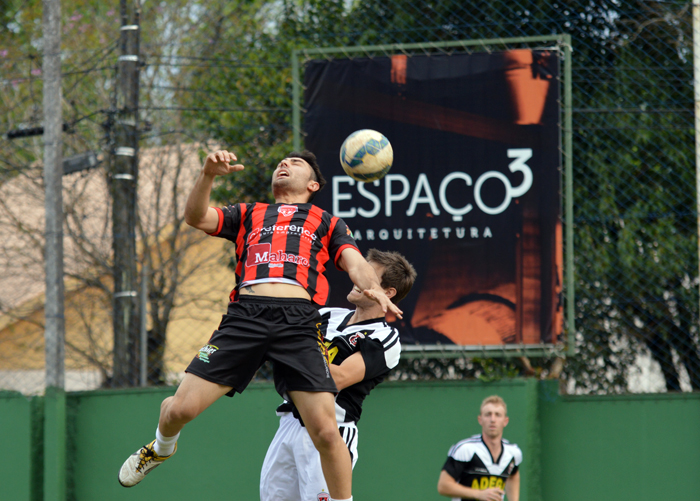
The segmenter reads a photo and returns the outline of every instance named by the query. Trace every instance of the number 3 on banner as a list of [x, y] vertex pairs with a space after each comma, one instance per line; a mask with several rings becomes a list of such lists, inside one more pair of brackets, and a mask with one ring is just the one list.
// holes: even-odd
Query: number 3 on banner
[[510, 171], [514, 173], [518, 171], [522, 172], [524, 177], [522, 184], [519, 187], [510, 189], [510, 194], [513, 198], [520, 197], [528, 191], [532, 185], [533, 179], [532, 170], [525, 164], [532, 156], [532, 149], [528, 148], [523, 148], [519, 149], [511, 149], [507, 150], [507, 154], [508, 158], [515, 158], [516, 160], [510, 163], [509, 166]]
[[[519, 149], [507, 149], [507, 157], [516, 159], [509, 164], [510, 171], [514, 173], [519, 171], [523, 173], [524, 179], [520, 186], [516, 187], [512, 187], [508, 178], [500, 172], [496, 171], [489, 171], [482, 174], [478, 179], [475, 185], [475, 201], [477, 205], [485, 214], [496, 215], [501, 213], [509, 206], [512, 199], [523, 195], [529, 190], [533, 182], [533, 177], [531, 169], [525, 162], [529, 160], [532, 156], [532, 149], [528, 148], [523, 148]], [[497, 178], [503, 183], [506, 190], [503, 202], [498, 207], [489, 207], [483, 201], [481, 195], [481, 188], [484, 182], [492, 178]]]

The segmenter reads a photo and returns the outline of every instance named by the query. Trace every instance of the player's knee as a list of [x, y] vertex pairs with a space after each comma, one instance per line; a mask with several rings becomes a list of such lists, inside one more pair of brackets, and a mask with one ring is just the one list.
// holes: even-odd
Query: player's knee
[[329, 450], [339, 445], [343, 445], [338, 429], [334, 422], [329, 425], [324, 424], [319, 426], [310, 434], [315, 445], [318, 450], [321, 451]]
[[181, 424], [185, 424], [193, 420], [199, 413], [199, 411], [195, 405], [183, 399], [173, 396], [164, 400], [161, 406], [161, 412], [164, 416], [167, 422]]

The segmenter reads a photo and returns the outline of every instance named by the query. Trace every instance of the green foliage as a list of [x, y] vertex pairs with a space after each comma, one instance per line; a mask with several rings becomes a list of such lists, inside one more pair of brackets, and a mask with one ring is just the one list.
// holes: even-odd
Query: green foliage
[[[61, 37], [63, 86], [63, 118], [68, 127], [64, 136], [64, 157], [91, 150], [98, 151], [103, 134], [100, 125], [104, 118], [98, 111], [109, 109], [116, 58], [116, 43], [118, 15], [114, 8], [95, 0], [72, 0], [62, 3]], [[9, 22], [0, 22], [0, 76], [0, 134], [40, 126], [43, 119], [42, 104], [42, 69], [43, 55], [41, 51], [42, 27], [42, 0], [10, 1], [4, 17]], [[36, 165], [43, 156], [41, 136], [34, 136], [10, 140], [0, 138], [0, 174], [14, 174]]]
[[[687, 3], [557, 1], [495, 2], [399, 2], [357, 1], [349, 13], [341, 14], [334, 3], [328, 1], [329, 16], [339, 27], [329, 31], [318, 19], [319, 2], [306, 3], [310, 14], [289, 25], [306, 38], [322, 43], [321, 33], [326, 32], [326, 45], [355, 45], [528, 36], [558, 33], [572, 34], [574, 54], [574, 202], [576, 265], [576, 334], [577, 356], [570, 359], [564, 373], [576, 391], [593, 392], [627, 391], [629, 371], [640, 355], [650, 354], [661, 367], [668, 390], [679, 390], [678, 365], [671, 359], [674, 350], [696, 389], [700, 388], [700, 359], [698, 355], [697, 233], [693, 159], [691, 67], [689, 42], [692, 38]], [[484, 367], [496, 367], [498, 361]], [[508, 373], [505, 363], [500, 370]]]
[[[650, 356], [661, 366], [667, 390], [678, 390], [682, 373], [688, 374], [691, 387], [700, 390], [700, 358], [698, 352], [698, 249], [694, 154], [691, 17], [688, 2], [580, 0], [464, 1], [450, 0], [354, 0], [237, 0], [169, 0], [143, 3], [141, 117], [153, 130], [142, 135], [142, 147], [195, 142], [203, 155], [217, 147], [233, 150], [247, 170], [222, 180], [213, 193], [219, 203], [270, 199], [269, 177], [277, 162], [292, 148], [291, 51], [303, 47], [328, 47], [530, 36], [567, 33], [573, 38], [574, 154], [574, 237], [576, 276], [576, 332], [569, 332], [579, 354], [568, 359], [563, 374], [575, 392], [627, 392], [631, 369], [640, 356]], [[64, 115], [71, 126], [64, 154], [108, 147], [101, 125], [113, 100], [119, 18], [116, 4], [91, 0], [63, 1]], [[13, 0], [0, 3], [0, 123], [4, 131], [37, 125], [41, 119], [41, 0]], [[518, 369], [504, 360], [472, 360], [462, 367], [452, 362], [402, 361], [402, 374], [441, 378], [450, 372], [461, 377], [510, 378]], [[11, 174], [37, 164], [42, 157], [40, 137], [9, 141], [0, 138], [0, 171]]]
[[16, 9], [15, 2], [9, 0], [5, 0], [0, 3], [0, 33], [10, 32], [15, 27], [11, 25], [14, 18], [14, 14]]
[[[690, 70], [690, 63], [682, 57], [676, 28], [689, 33], [688, 19], [675, 27], [672, 18], [666, 23], [662, 12], [649, 30], [628, 30], [617, 39], [607, 72], [584, 70], [582, 76], [588, 81], [583, 88], [591, 93], [577, 93], [575, 107], [584, 110], [576, 116], [574, 189], [576, 229], [576, 301], [579, 356], [569, 361], [566, 375], [582, 389], [595, 392], [626, 391], [628, 371], [640, 354], [649, 353], [660, 366], [669, 391], [680, 389], [678, 369], [672, 358], [672, 351], [676, 352], [689, 375], [692, 388], [700, 389], [700, 363], [697, 340], [697, 228], [694, 185], [692, 114], [685, 110], [676, 111], [692, 102], [692, 86], [677, 84]], [[638, 11], [636, 17], [619, 21], [623, 27], [642, 26]]]
[[234, 3], [222, 1], [207, 4], [207, 22], [194, 27], [183, 40], [184, 46], [198, 46], [204, 54], [202, 67], [196, 67], [177, 80], [182, 88], [198, 91], [180, 92], [175, 97], [176, 102], [189, 111], [183, 113], [182, 119], [195, 134], [200, 133], [203, 140], [202, 155], [215, 147], [230, 149], [247, 168], [239, 174], [222, 179], [212, 195], [222, 203], [269, 199], [269, 179], [278, 161], [290, 151], [291, 75], [288, 64], [290, 46], [280, 45], [270, 31], [271, 15], [265, 2], [257, 1]]
[[439, 357], [431, 358], [402, 359], [390, 375], [391, 380], [424, 380], [447, 379], [477, 379], [484, 382], [492, 382], [524, 376], [525, 374], [522, 368], [515, 364], [511, 359], [476, 358], [446, 358]]
[[[244, 177], [222, 183], [216, 194], [222, 200], [262, 198], [270, 170], [290, 144], [289, 111], [291, 95], [288, 57], [293, 48], [498, 38], [563, 33], [572, 34], [574, 54], [574, 196], [577, 332], [572, 334], [579, 354], [567, 361], [564, 375], [576, 392], [627, 392], [629, 370], [641, 355], [650, 354], [661, 367], [669, 390], [679, 389], [678, 364], [671, 359], [674, 350], [690, 376], [692, 388], [700, 388], [700, 363], [697, 338], [697, 247], [691, 113], [692, 95], [688, 41], [692, 39], [687, 4], [574, 0], [555, 1], [533, 0], [515, 3], [500, 1], [375, 1], [283, 0], [276, 15], [248, 31], [227, 17], [223, 8], [216, 33], [221, 35], [208, 54], [237, 54], [231, 68], [224, 68], [219, 79], [203, 71], [193, 76], [190, 85], [205, 89], [214, 104], [267, 111], [193, 114], [192, 118], [222, 144], [234, 145], [255, 168]], [[512, 374], [513, 367], [502, 361], [483, 361], [478, 377], [499, 377]], [[410, 362], [417, 375], [433, 370], [430, 362]], [[276, 71], [265, 71], [256, 65], [273, 64]]]

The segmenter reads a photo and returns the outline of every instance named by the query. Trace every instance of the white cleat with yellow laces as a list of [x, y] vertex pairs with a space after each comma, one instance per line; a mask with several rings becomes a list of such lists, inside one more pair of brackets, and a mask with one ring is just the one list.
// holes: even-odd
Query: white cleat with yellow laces
[[142, 447], [128, 458], [121, 467], [118, 478], [121, 485], [125, 487], [131, 487], [141, 482], [148, 473], [161, 464], [167, 459], [173, 456], [177, 450], [177, 443], [174, 452], [167, 456], [158, 456], [154, 449], [155, 440], [152, 442]]

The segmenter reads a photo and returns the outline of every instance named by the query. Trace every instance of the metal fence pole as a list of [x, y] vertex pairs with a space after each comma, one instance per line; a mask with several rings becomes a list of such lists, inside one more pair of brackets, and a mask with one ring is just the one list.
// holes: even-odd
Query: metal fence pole
[[695, 134], [695, 158], [696, 180], [696, 212], [698, 228], [698, 263], [700, 271], [700, 0], [693, 0], [692, 9], [693, 51], [694, 112]]
[[565, 319], [567, 354], [572, 357], [576, 351], [575, 302], [575, 277], [574, 270], [575, 266], [574, 253], [574, 229], [573, 170], [573, 109], [572, 45], [571, 35], [564, 35], [563, 39], [564, 61], [564, 83], [563, 87], [564, 95], [564, 147], [565, 191], [564, 195], [565, 207], [565, 274], [564, 279], [566, 299]]
[[301, 151], [302, 148], [301, 143], [301, 100], [302, 88], [299, 57], [298, 51], [292, 51], [292, 84], [293, 94], [292, 117], [293, 139], [293, 147], [295, 151]]
[[141, 276], [140, 303], [140, 371], [140, 387], [146, 387], [148, 379], [148, 342], [147, 319], [146, 315], [148, 304], [148, 283], [149, 269], [148, 264], [144, 262], [142, 269]]

